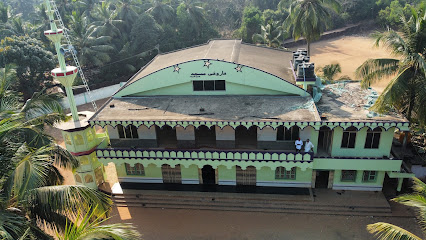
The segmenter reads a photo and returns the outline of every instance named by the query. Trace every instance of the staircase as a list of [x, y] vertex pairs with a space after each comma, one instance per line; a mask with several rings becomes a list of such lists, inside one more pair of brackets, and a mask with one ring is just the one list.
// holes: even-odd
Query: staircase
[[[158, 191], [143, 191], [113, 195], [113, 202], [118, 207], [137, 207], [154, 208], [177, 209], [192, 209], [222, 211], [232, 211], [255, 212], [305, 214], [337, 215], [346, 216], [392, 216], [391, 208], [387, 202], [367, 201], [362, 201], [358, 204], [354, 204], [354, 201], [330, 201], [328, 196], [325, 201], [321, 201], [315, 197], [314, 202], [310, 195], [282, 195], [231, 193], [203, 192], [180, 192]], [[340, 196], [334, 197], [339, 198]]]

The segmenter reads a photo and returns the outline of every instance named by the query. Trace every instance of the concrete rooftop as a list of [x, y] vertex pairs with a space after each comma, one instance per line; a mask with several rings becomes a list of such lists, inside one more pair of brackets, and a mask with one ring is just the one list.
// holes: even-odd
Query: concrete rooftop
[[[291, 96], [153, 96], [149, 97], [127, 98], [113, 98], [108, 102], [104, 106], [90, 121], [194, 121], [265, 121], [269, 122], [274, 121], [316, 121], [320, 120], [317, 110], [310, 97]], [[203, 107], [204, 111], [200, 111]]]
[[147, 65], [138, 72], [126, 85], [128, 85], [158, 70], [184, 62], [201, 59], [217, 59], [249, 66], [260, 69], [264, 71], [275, 75], [291, 83], [295, 83], [289, 64], [289, 62], [292, 58], [292, 52], [288, 52], [280, 50], [256, 46], [248, 44], [242, 43], [241, 40], [212, 40], [206, 44], [179, 50], [172, 52], [158, 55]]
[[372, 98], [368, 98], [375, 94], [373, 89], [362, 89], [359, 82], [350, 82], [348, 83], [343, 82], [339, 83], [326, 85], [322, 92], [323, 94], [321, 100], [316, 105], [321, 115], [327, 117], [327, 121], [378, 121], [386, 121], [401, 122], [408, 121], [403, 117], [395, 113], [386, 115], [380, 115], [369, 117], [367, 115], [370, 111], [364, 107]]

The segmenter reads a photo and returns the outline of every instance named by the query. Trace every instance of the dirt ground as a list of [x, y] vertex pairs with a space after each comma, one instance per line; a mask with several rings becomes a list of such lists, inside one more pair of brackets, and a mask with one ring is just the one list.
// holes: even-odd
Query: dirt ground
[[113, 217], [108, 221], [112, 223], [123, 222], [131, 222], [143, 235], [143, 240], [211, 240], [215, 239], [230, 240], [279, 240], [303, 240], [316, 239], [339, 240], [366, 240], [375, 238], [366, 231], [366, 225], [380, 221], [393, 223], [421, 236], [421, 232], [416, 226], [416, 220], [412, 218], [338, 216], [295, 214], [267, 213], [239, 212], [195, 210], [185, 210], [142, 208], [135, 207], [131, 208], [114, 208]]
[[[337, 38], [320, 41], [311, 44], [311, 61], [314, 62], [317, 69], [331, 63], [339, 63], [341, 66], [342, 72], [334, 78], [338, 79], [342, 76], [348, 75], [353, 80], [360, 80], [355, 77], [355, 70], [366, 60], [370, 58], [394, 58], [387, 49], [381, 46], [376, 48], [374, 45], [374, 38], [370, 37], [370, 33], [367, 33], [360, 35], [343, 36]], [[385, 79], [373, 85], [374, 89], [379, 92], [382, 92], [390, 79]]]

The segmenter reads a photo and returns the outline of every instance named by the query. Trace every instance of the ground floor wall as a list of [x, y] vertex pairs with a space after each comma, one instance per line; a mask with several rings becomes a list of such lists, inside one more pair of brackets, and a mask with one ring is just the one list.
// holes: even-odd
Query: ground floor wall
[[[297, 167], [295, 168], [294, 175], [288, 179], [278, 179], [276, 173], [276, 169], [272, 169], [268, 167], [262, 167], [254, 170], [254, 174], [250, 175], [255, 186], [264, 187], [289, 187], [314, 188], [322, 187], [318, 184], [320, 172], [326, 171], [328, 175], [324, 187], [331, 188], [335, 190], [349, 190], [372, 191], [381, 191], [386, 171], [375, 171], [375, 176], [374, 180], [365, 180], [365, 170], [351, 170], [355, 175], [354, 179], [349, 181], [342, 178], [342, 170], [338, 169], [324, 170], [315, 170], [311, 168], [303, 170]], [[117, 164], [116, 166], [118, 177], [120, 182], [146, 183], [163, 183], [164, 175], [163, 169], [153, 164], [150, 164], [144, 167], [143, 175], [129, 174], [125, 164]], [[218, 185], [231, 186], [239, 185], [238, 180], [238, 170], [243, 171], [237, 165], [230, 168], [223, 166], [219, 166], [215, 169], [212, 169], [214, 176], [213, 182]], [[205, 177], [202, 169], [195, 165], [191, 165], [187, 167], [177, 165], [173, 168], [179, 168], [180, 174], [178, 183], [185, 184], [195, 184], [193, 185], [203, 184], [203, 177]]]
[[332, 188], [335, 190], [349, 190], [372, 191], [381, 191], [382, 189], [383, 184], [386, 172], [382, 171], [378, 171], [376, 172], [376, 176], [374, 180], [368, 180], [364, 179], [364, 175], [365, 171], [360, 170], [356, 171], [355, 177], [354, 181], [346, 181], [342, 179], [342, 170], [335, 170], [334, 173], [333, 184]]

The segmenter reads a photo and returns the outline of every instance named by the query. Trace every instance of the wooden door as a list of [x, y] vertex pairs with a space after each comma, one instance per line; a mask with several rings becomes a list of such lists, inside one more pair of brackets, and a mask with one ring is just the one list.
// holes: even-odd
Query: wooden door
[[169, 165], [162, 165], [162, 169], [163, 183], [167, 183], [180, 184], [182, 183], [181, 176], [181, 170], [180, 165], [176, 165], [175, 168], [173, 168]]
[[241, 167], [237, 166], [236, 169], [236, 184], [239, 185], [252, 186], [256, 186], [256, 168], [252, 166], [247, 167], [244, 171]]

